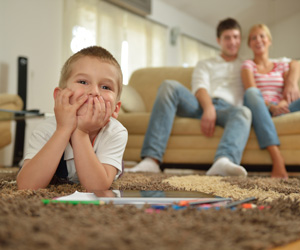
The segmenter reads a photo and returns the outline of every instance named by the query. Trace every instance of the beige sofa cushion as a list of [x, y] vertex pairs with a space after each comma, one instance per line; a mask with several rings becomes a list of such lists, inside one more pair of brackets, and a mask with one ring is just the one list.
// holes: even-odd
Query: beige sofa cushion
[[[21, 98], [17, 95], [9, 94], [0, 94], [0, 108], [2, 109], [17, 110], [21, 110], [23, 107], [23, 102]], [[7, 113], [1, 112], [0, 113], [0, 148], [1, 148], [7, 145], [11, 142], [11, 125], [10, 121], [1, 121], [1, 118], [6, 119], [10, 117], [11, 115]]]
[[[151, 113], [139, 112], [133, 113], [127, 113], [119, 116], [119, 120], [122, 124], [126, 125], [129, 134], [139, 134], [144, 135], [146, 132], [150, 118]], [[299, 124], [300, 120], [300, 112], [295, 112], [288, 114], [282, 116], [273, 118], [274, 123], [276, 127], [278, 135], [287, 135], [300, 134], [300, 126], [294, 124]], [[201, 131], [200, 124], [201, 121], [197, 119], [177, 117], [175, 117], [172, 130], [171, 135], [203, 135]], [[223, 128], [216, 126], [214, 136], [221, 137], [223, 133]], [[254, 129], [251, 130], [250, 137], [255, 137]]]
[[132, 86], [128, 85], [124, 85], [123, 88], [121, 98], [121, 103], [122, 109], [126, 112], [146, 112], [146, 108], [144, 102], [141, 97], [140, 95]]
[[129, 82], [129, 86], [132, 86], [140, 95], [146, 107], [146, 112], [151, 112], [154, 102], [156, 98], [158, 88], [164, 80], [171, 79], [175, 79], [188, 88], [190, 88], [190, 85], [192, 76], [193, 68], [171, 67], [151, 67], [149, 68], [136, 70], [131, 76]]

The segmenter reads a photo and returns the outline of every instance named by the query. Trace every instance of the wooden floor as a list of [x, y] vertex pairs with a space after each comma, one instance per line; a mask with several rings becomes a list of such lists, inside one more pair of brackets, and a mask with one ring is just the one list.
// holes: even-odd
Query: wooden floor
[[280, 247], [273, 248], [272, 250], [299, 250], [300, 248], [300, 240], [298, 240], [298, 241], [290, 243], [290, 244]]

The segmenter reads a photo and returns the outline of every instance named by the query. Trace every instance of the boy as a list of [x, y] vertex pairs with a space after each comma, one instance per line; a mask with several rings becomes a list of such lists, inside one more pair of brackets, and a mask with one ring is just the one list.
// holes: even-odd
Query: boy
[[54, 108], [55, 116], [46, 120], [35, 129], [29, 142], [29, 149], [25, 156], [24, 164], [17, 177], [17, 184], [19, 189], [32, 189], [45, 188], [50, 182], [54, 176], [64, 177], [73, 182], [80, 182], [87, 191], [100, 190], [107, 190], [115, 179], [122, 173], [122, 158], [128, 138], [127, 130], [116, 120], [121, 105], [120, 98], [122, 87], [122, 75], [120, 67], [115, 58], [106, 50], [97, 46], [93, 46], [81, 50], [69, 58], [62, 68], [59, 86], [54, 91], [55, 104]]

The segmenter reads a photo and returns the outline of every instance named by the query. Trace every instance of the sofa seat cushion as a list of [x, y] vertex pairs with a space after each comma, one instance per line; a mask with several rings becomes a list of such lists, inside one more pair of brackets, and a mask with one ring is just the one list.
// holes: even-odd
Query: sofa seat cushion
[[300, 121], [300, 111], [296, 112], [291, 113], [276, 117], [273, 118], [273, 120], [275, 124], [278, 135], [291, 135], [300, 134], [300, 125], [299, 127]]
[[10, 129], [11, 125], [9, 121], [1, 121], [0, 124], [0, 148], [1, 148], [7, 145], [11, 142], [11, 134]]
[[[128, 134], [139, 134], [144, 135], [146, 132], [150, 118], [151, 113], [140, 112], [142, 113], [137, 112], [135, 113], [124, 113], [120, 114], [118, 119], [128, 130]], [[297, 112], [273, 118], [277, 131], [279, 136], [283, 135], [287, 135], [300, 134], [300, 126], [294, 126], [300, 123], [300, 112]], [[175, 117], [172, 130], [171, 135], [204, 135], [201, 131], [200, 123], [201, 121], [197, 119], [177, 117]], [[215, 130], [214, 136], [221, 137], [223, 133], [223, 128], [218, 126], [217, 126]], [[250, 135], [250, 138], [256, 137], [252, 127]]]

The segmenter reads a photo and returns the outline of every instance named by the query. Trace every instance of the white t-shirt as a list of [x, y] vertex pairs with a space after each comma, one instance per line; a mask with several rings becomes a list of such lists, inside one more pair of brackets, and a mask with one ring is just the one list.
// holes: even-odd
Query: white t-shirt
[[[115, 119], [111, 117], [109, 123], [105, 127], [101, 129], [95, 140], [93, 147], [95, 153], [100, 162], [104, 164], [108, 164], [114, 166], [118, 171], [118, 172], [115, 178], [116, 180], [122, 172], [122, 163], [123, 155], [127, 141], [128, 137], [128, 133], [126, 129], [120, 122]], [[25, 159], [32, 159], [42, 148], [52, 136], [56, 129], [56, 121], [55, 117], [50, 117], [40, 124], [37, 127], [33, 132], [29, 141], [29, 146], [25, 155]], [[74, 161], [73, 150], [69, 142], [64, 153], [64, 159], [66, 162], [68, 173], [68, 177], [71, 182], [79, 183], [78, 177], [76, 173], [75, 163]]]
[[192, 77], [192, 93], [195, 94], [201, 88], [206, 89], [211, 98], [219, 98], [224, 100], [233, 105], [242, 105], [243, 101], [244, 90], [241, 78], [241, 72], [240, 70], [243, 60], [239, 58], [233, 61], [229, 62], [225, 61], [221, 56], [216, 56], [216, 57], [204, 60], [198, 62], [194, 70]]
[[[198, 62], [194, 70], [192, 77], [192, 81], [191, 85], [193, 94], [197, 94], [196, 93], [198, 89], [202, 88], [206, 89], [211, 98], [219, 98], [224, 100], [233, 105], [242, 105], [243, 103], [244, 89], [241, 77], [241, 67], [244, 60], [240, 58], [230, 62], [225, 61], [220, 55], [216, 56], [216, 57], [204, 60]], [[292, 60], [289, 58], [280, 58], [278, 59], [270, 59], [271, 61], [278, 62], [289, 62]]]

